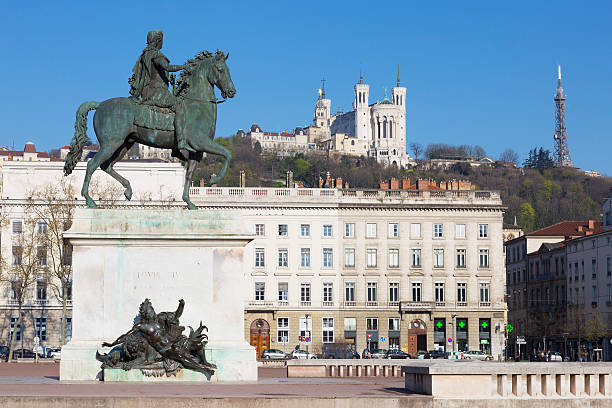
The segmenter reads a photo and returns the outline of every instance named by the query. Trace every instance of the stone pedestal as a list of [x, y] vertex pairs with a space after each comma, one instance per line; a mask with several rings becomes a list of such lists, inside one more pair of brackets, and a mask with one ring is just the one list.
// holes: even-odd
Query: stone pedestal
[[[78, 209], [75, 214], [73, 225], [65, 235], [73, 246], [73, 339], [63, 347], [60, 371], [60, 380], [83, 380], [140, 381], [154, 379], [141, 377], [139, 372], [121, 373], [111, 370], [101, 371], [100, 362], [95, 359], [96, 350], [108, 352], [100, 346], [103, 341], [112, 341], [131, 328], [142, 301], [149, 297], [156, 312], [176, 310], [179, 299], [184, 299], [186, 304], [180, 321], [183, 326], [197, 328], [201, 320], [208, 328], [209, 343], [206, 347], [207, 360], [219, 366], [211, 381], [255, 381], [257, 377], [255, 349], [244, 340], [244, 327], [243, 249], [252, 238], [240, 217], [221, 211], [153, 210], [132, 209], [112, 210]], [[188, 370], [180, 376], [165, 378], [161, 381], [207, 381], [204, 375]]]

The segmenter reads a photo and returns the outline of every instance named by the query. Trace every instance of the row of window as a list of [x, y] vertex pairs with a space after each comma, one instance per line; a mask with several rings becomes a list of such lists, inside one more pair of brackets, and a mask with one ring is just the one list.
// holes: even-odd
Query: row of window
[[[17, 235], [23, 233], [23, 220], [13, 220], [12, 223], [12, 232]], [[47, 232], [48, 226], [46, 222], [41, 220], [37, 222], [36, 226], [36, 230], [38, 234], [44, 234]]]
[[[378, 248], [366, 248], [366, 265], [369, 269], [378, 267]], [[445, 268], [444, 255], [445, 249], [436, 247], [433, 251], [433, 268]], [[455, 268], [467, 268], [466, 253], [466, 248], [457, 248], [455, 251]], [[388, 250], [388, 262], [387, 266], [390, 268], [399, 268], [400, 265], [399, 260], [400, 251], [396, 248], [392, 248]], [[311, 268], [311, 248], [300, 248], [300, 268]], [[355, 248], [345, 248], [344, 253], [344, 266], [348, 268], [355, 267]], [[289, 253], [287, 248], [278, 249], [278, 267], [287, 268], [289, 265]], [[411, 266], [417, 268], [422, 267], [421, 262], [421, 256], [422, 250], [419, 248], [412, 248], [410, 254]], [[480, 268], [489, 268], [489, 248], [479, 248], [479, 260], [478, 264]], [[261, 268], [265, 267], [265, 248], [255, 248], [255, 268]], [[333, 267], [333, 248], [323, 248], [323, 267], [328, 268]]]
[[[378, 223], [366, 223], [366, 238], [376, 238], [378, 233]], [[388, 223], [388, 238], [398, 238], [400, 235], [399, 223]], [[355, 238], [355, 223], [344, 223], [344, 238]], [[421, 238], [421, 223], [410, 223], [410, 234], [411, 238]], [[433, 224], [433, 238], [444, 238], [444, 224], [439, 223]], [[461, 239], [466, 238], [466, 224], [455, 224], [455, 238]], [[478, 224], [478, 238], [484, 239], [489, 237], [488, 224]], [[299, 237], [311, 237], [311, 228], [310, 224], [300, 224]], [[277, 232], [279, 237], [287, 237], [289, 234], [288, 224], [278, 224], [278, 228]], [[333, 237], [333, 226], [329, 224], [325, 224], [322, 228], [322, 237]], [[265, 224], [255, 224], [255, 232], [256, 236], [265, 236]]]
[[[592, 286], [592, 306], [595, 307], [597, 306], [600, 299], [605, 300], [608, 305], [612, 304], [612, 284], [607, 284], [605, 295], [600, 296], [598, 287], [595, 285]], [[569, 288], [568, 293], [568, 301], [571, 305], [573, 303], [577, 304], [582, 303], [586, 303], [586, 293], [584, 285], [582, 288], [574, 288], [574, 296], [572, 296], [572, 288]]]
[[[568, 264], [569, 270], [568, 278], [570, 283], [572, 280], [572, 276], [575, 282], [578, 282], [580, 274], [580, 280], [584, 281], [585, 273], [585, 263], [583, 259], [580, 263], [580, 269], [578, 262], [570, 263]], [[611, 277], [612, 275], [612, 259], [609, 255], [606, 258], [606, 276]], [[592, 279], [597, 279], [597, 261], [594, 257], [591, 261], [591, 271]]]
[[[552, 294], [550, 288], [539, 288], [531, 289], [529, 299], [527, 296], [527, 289], [523, 290], [513, 291], [510, 300], [511, 304], [515, 307], [522, 307], [543, 305], [552, 305], [565, 306], [565, 285], [555, 286], [555, 297], [551, 297]], [[585, 287], [569, 288], [567, 294], [568, 298], [567, 300], [569, 304], [582, 304], [586, 303], [586, 294]], [[597, 285], [592, 285], [592, 302], [595, 307], [601, 298], [607, 303], [612, 303], [612, 284], [607, 284], [605, 294], [600, 296]]]
[[[569, 254], [570, 253], [575, 253], [579, 251], [584, 251], [585, 247], [585, 241], [583, 241], [578, 244], [578, 243], [570, 245], [567, 246]], [[606, 236], [604, 242], [603, 237], [600, 241], [600, 244], [609, 246], [611, 243], [611, 236]], [[591, 248], [596, 248], [598, 239], [597, 239], [588, 240], [591, 242]], [[587, 243], [587, 247], [588, 249], [588, 245]]]
[[[367, 302], [378, 302], [378, 282], [367, 282], [366, 287], [366, 298]], [[323, 282], [322, 300], [325, 304], [334, 302], [333, 282]], [[388, 302], [399, 302], [400, 287], [399, 282], [388, 282]], [[352, 281], [346, 281], [344, 287], [344, 302], [355, 302], [355, 292], [356, 282]], [[443, 282], [434, 282], [434, 298], [435, 302], [445, 302], [445, 292], [446, 284]], [[490, 302], [490, 282], [479, 282], [479, 296], [480, 302]], [[411, 300], [415, 302], [422, 302], [422, 282], [411, 282]], [[462, 303], [467, 302], [467, 282], [458, 282], [456, 285], [457, 294], [456, 301]], [[300, 302], [311, 302], [311, 283], [300, 283]], [[289, 287], [288, 282], [278, 282], [278, 300], [287, 302], [289, 298]], [[255, 282], [255, 301], [264, 301], [266, 292], [266, 282]]]
[[[583, 259], [581, 262], [568, 263], [568, 278], [569, 282], [573, 282], [584, 281], [585, 277], [585, 263]], [[525, 271], [523, 268], [521, 278], [521, 270], [517, 270], [507, 273], [507, 282], [510, 284], [516, 284], [526, 280]], [[530, 275], [531, 279], [534, 279], [540, 275], [540, 262], [532, 262], [530, 265]], [[606, 276], [612, 277], [612, 257], [608, 256], [606, 258]], [[591, 261], [591, 275], [592, 279], [597, 279], [597, 261], [594, 257]], [[561, 268], [558, 267], [558, 259], [555, 259], [555, 275], [559, 274], [559, 269], [563, 273], [564, 258], [561, 258]], [[542, 267], [542, 273], [549, 273], [550, 265], [547, 263], [543, 262]]]
[[[283, 344], [290, 343], [289, 335], [290, 329], [290, 319], [287, 317], [279, 317], [277, 320], [277, 342]], [[335, 318], [331, 317], [323, 317], [321, 322], [322, 331], [321, 336], [324, 343], [334, 343]], [[300, 337], [312, 337], [312, 319], [307, 317], [299, 318]], [[355, 332], [357, 329], [357, 318], [352, 317], [344, 318], [344, 332]], [[366, 331], [378, 331], [379, 327], [379, 318], [366, 318]], [[400, 318], [388, 318], [388, 331], [400, 331]]]
[[[48, 300], [48, 285], [47, 281], [43, 278], [38, 278], [35, 283], [35, 300], [40, 301], [44, 301]], [[16, 301], [18, 291], [23, 289], [20, 280], [12, 280], [9, 285], [9, 299], [12, 301]], [[66, 300], [71, 301], [72, 299], [72, 282], [68, 281], [66, 287]]]
[[[48, 341], [47, 322], [47, 317], [34, 317], [34, 335], [38, 336], [40, 341]], [[22, 341], [22, 334], [25, 327], [23, 321], [17, 326], [18, 317], [10, 317], [10, 334], [11, 338], [16, 327], [17, 330], [15, 334], [15, 341]], [[67, 316], [66, 321], [65, 334], [66, 340], [70, 340], [72, 335], [72, 318]]]

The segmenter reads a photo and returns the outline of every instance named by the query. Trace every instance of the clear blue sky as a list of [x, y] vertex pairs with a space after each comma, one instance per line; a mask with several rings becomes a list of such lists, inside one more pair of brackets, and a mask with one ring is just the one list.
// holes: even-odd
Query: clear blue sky
[[407, 141], [482, 145], [493, 158], [506, 148], [514, 148], [523, 158], [531, 147], [540, 145], [553, 150], [554, 97], [557, 63], [562, 65], [567, 101], [567, 122], [570, 147], [575, 166], [612, 174], [611, 98], [612, 94], [612, 2], [543, 1], [507, 2], [476, 1], [420, 2], [355, 1], [339, 2], [236, 2], [182, 1], [32, 2], [13, 2], [3, 5], [0, 21], [0, 38], [3, 62], [0, 68], [4, 94], [0, 101], [0, 143], [21, 149], [26, 141], [33, 141], [41, 151], [68, 144], [72, 136], [75, 111], [82, 102], [128, 95], [130, 70], [144, 46], [148, 29], [164, 29], [165, 36], [164, 51], [173, 63], [181, 63], [201, 49], [222, 49], [230, 52], [229, 65], [238, 95], [220, 107], [216, 136], [227, 136], [256, 122], [270, 132], [310, 124], [320, 79], [325, 76], [327, 93], [333, 108], [350, 109], [361, 61], [372, 100], [380, 99], [395, 82], [397, 63], [400, 67], [402, 84], [407, 87]]

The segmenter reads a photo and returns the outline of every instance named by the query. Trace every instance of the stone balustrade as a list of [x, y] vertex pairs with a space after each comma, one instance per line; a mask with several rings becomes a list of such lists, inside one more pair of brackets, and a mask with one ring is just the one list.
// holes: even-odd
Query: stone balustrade
[[402, 366], [413, 364], [419, 364], [418, 360], [388, 359], [313, 359], [309, 360], [291, 360], [287, 361], [287, 376], [291, 378], [310, 377], [402, 377]]
[[463, 398], [467, 399], [494, 398], [612, 398], [612, 363], [563, 363], [559, 362], [537, 363], [493, 363], [458, 361], [446, 362], [429, 361], [403, 366], [402, 371], [405, 377], [405, 387], [407, 391], [425, 394], [441, 398]]
[[454, 205], [486, 205], [497, 206], [501, 205], [500, 193], [495, 191], [453, 190], [371, 190], [315, 188], [274, 188], [252, 187], [241, 188], [235, 187], [191, 187], [188, 192], [192, 200], [199, 203], [231, 202], [238, 203], [266, 203], [277, 204], [281, 202], [285, 204], [303, 204], [306, 197], [309, 203], [326, 204], [371, 204], [379, 203], [404, 205], [408, 204], [417, 205], [425, 204], [432, 205], [444, 205], [452, 203]]

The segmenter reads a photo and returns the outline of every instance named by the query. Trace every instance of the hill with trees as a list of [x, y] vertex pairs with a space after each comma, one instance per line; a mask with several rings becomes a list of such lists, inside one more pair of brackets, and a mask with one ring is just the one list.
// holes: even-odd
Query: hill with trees
[[[515, 168], [507, 162], [518, 164], [518, 156], [511, 148], [502, 153], [505, 165], [472, 167], [468, 162], [457, 163], [447, 169], [426, 169], [426, 165], [404, 170], [395, 166], [384, 166], [372, 159], [364, 157], [331, 156], [321, 151], [287, 157], [277, 157], [271, 154], [260, 154], [261, 150], [252, 145], [249, 138], [235, 135], [228, 138], [217, 138], [219, 142], [231, 150], [234, 156], [227, 176], [219, 186], [239, 186], [239, 171], [245, 170], [247, 186], [284, 186], [285, 173], [289, 170], [293, 171], [295, 181], [303, 183], [307, 187], [317, 186], [319, 176], [324, 178], [327, 172], [348, 182], [351, 188], [378, 188], [379, 182], [394, 177], [415, 179], [420, 178], [441, 181], [456, 179], [469, 180], [479, 189], [499, 191], [506, 209], [503, 222], [518, 224], [527, 232], [564, 220], [601, 219], [601, 203], [609, 196], [612, 188], [612, 179], [607, 177], [592, 178], [575, 169], [567, 168], [555, 168], [547, 150], [534, 148], [524, 162], [522, 168]], [[429, 157], [485, 157], [484, 149], [480, 147], [461, 146], [457, 147], [435, 144], [419, 149]], [[211, 156], [200, 164], [194, 178], [196, 185], [201, 179], [209, 179], [211, 173], [217, 173], [221, 166], [221, 159]]]

